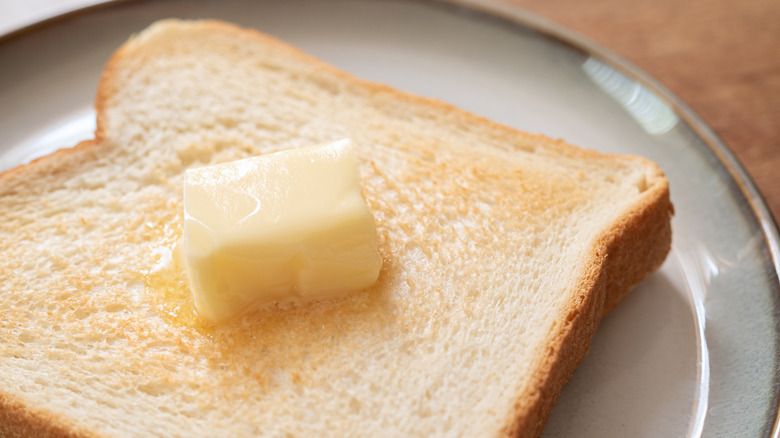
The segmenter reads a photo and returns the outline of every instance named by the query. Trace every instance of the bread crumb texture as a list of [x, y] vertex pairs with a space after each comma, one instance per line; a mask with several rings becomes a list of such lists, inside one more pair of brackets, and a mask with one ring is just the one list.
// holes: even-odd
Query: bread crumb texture
[[[165, 21], [130, 39], [109, 61], [98, 89], [98, 139], [0, 175], [0, 387], [0, 435], [35, 433], [111, 436], [484, 436], [537, 434], [547, 415], [544, 398], [553, 398], [587, 347], [592, 331], [573, 341], [565, 337], [581, 323], [595, 326], [604, 308], [603, 272], [611, 242], [620, 241], [622, 226], [645, 212], [658, 210], [653, 236], [630, 242], [656, 254], [652, 260], [641, 260], [625, 290], [658, 265], [668, 250], [668, 194], [662, 172], [645, 160], [586, 152], [544, 137], [517, 132], [435, 101], [421, 99], [351, 77], [269, 37], [221, 23]], [[182, 174], [185, 169], [279, 150], [329, 142], [350, 136], [359, 150], [365, 197], [376, 219], [380, 252], [385, 262], [378, 282], [369, 290], [331, 301], [293, 307], [260, 309], [216, 327], [197, 319], [183, 275], [170, 257], [182, 220]], [[579, 350], [573, 360], [558, 355]], [[594, 304], [579, 318], [588, 299]]]

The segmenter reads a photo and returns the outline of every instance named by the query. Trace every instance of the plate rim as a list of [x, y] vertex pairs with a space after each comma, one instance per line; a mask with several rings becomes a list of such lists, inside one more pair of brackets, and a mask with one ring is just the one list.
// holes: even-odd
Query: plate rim
[[[362, 1], [416, 3], [459, 8], [476, 14], [480, 18], [493, 18], [510, 25], [532, 30], [559, 43], [596, 58], [645, 87], [668, 105], [694, 132], [703, 142], [707, 149], [723, 167], [749, 208], [738, 213], [743, 217], [750, 214], [761, 231], [769, 256], [768, 264], [773, 270], [766, 270], [774, 274], [773, 291], [775, 296], [780, 298], [780, 227], [753, 179], [731, 149], [709, 125], [681, 99], [652, 76], [617, 53], [596, 42], [588, 37], [540, 15], [501, 0], [364, 0]], [[151, 3], [151, 0], [86, 0], [81, 4], [66, 5], [61, 8], [49, 8], [33, 17], [14, 23], [4, 31], [0, 31], [0, 46], [50, 25], [97, 11], [131, 3]], [[773, 419], [764, 425], [771, 427], [768, 437], [780, 438], [780, 372], [775, 377], [774, 403], [776, 407]], [[780, 348], [777, 349], [775, 363], [780, 363]]]

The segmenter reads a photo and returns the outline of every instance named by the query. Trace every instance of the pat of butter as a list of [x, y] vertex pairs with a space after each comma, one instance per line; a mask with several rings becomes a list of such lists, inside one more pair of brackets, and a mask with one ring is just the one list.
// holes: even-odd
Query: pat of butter
[[289, 150], [186, 171], [184, 181], [184, 208], [183, 249], [196, 309], [201, 315], [213, 320], [227, 319], [257, 304], [287, 301], [306, 301], [331, 298], [368, 287], [377, 280], [382, 260], [377, 250], [376, 229], [372, 214], [362, 197], [357, 157], [351, 141], [346, 139], [324, 146]]

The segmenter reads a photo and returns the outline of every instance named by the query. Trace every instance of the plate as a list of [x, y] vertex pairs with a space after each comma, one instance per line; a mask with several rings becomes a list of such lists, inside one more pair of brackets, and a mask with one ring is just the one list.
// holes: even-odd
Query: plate
[[517, 128], [546, 134], [586, 148], [607, 152], [642, 155], [655, 161], [668, 173], [675, 210], [673, 251], [661, 269], [642, 283], [603, 321], [589, 353], [562, 392], [543, 436], [614, 437], [621, 436], [777, 436], [778, 390], [779, 241], [777, 228], [750, 179], [721, 141], [688, 108], [656, 82], [615, 55], [562, 28], [506, 4], [480, 1], [431, 1], [413, 0], [175, 1], [110, 2], [46, 20], [42, 15], [5, 25], [8, 32], [0, 41], [0, 169], [6, 169], [91, 136], [94, 126], [93, 97], [105, 60], [128, 36], [160, 18], [219, 18], [262, 30], [359, 76], [444, 101]]

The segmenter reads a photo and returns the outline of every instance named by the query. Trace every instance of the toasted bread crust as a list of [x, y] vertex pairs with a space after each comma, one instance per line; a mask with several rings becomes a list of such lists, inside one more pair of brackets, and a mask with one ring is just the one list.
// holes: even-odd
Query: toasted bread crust
[[674, 210], [669, 197], [668, 182], [659, 169], [654, 182], [640, 205], [627, 216], [618, 218], [610, 229], [595, 240], [591, 259], [580, 287], [581, 301], [573, 303], [568, 317], [550, 336], [549, 345], [559, 347], [551, 349], [544, 364], [535, 376], [537, 388], [532, 399], [519, 398], [513, 415], [507, 418], [507, 424], [501, 433], [507, 437], [533, 437], [540, 436], [561, 390], [587, 353], [600, 321], [643, 279], [658, 268], [664, 261], [671, 248], [672, 231], [670, 220]]
[[[502, 436], [532, 437], [540, 435], [561, 389], [587, 352], [600, 320], [638, 283], [662, 263], [669, 251], [671, 243], [670, 216], [672, 212], [667, 181], [659, 169], [640, 201], [629, 215], [617, 219], [611, 227], [594, 241], [591, 256], [579, 287], [579, 301], [571, 303], [567, 321], [561, 321], [549, 335], [550, 350], [532, 378], [531, 387], [535, 388], [530, 397], [524, 392], [518, 396], [512, 413], [501, 431]], [[217, 21], [202, 21], [203, 28], [234, 34], [238, 37], [252, 39], [277, 48], [355, 84], [376, 94], [426, 107], [467, 123], [478, 123], [498, 137], [524, 136], [531, 141], [544, 143], [548, 149], [569, 157], [605, 157], [600, 153], [580, 149], [558, 140], [552, 140], [542, 135], [524, 133], [466, 112], [446, 103], [401, 92], [384, 85], [367, 82], [335, 68], [273, 38], [253, 30], [243, 29]], [[58, 172], [66, 163], [75, 165], [98, 154], [110, 135], [106, 130], [105, 108], [109, 106], [118, 86], [116, 69], [122, 58], [132, 52], [139, 40], [131, 39], [111, 57], [101, 78], [95, 103], [97, 111], [97, 127], [94, 140], [80, 143], [77, 147], [64, 150], [0, 174], [0, 182], [11, 182], [40, 173]], [[0, 393], [0, 430], [3, 436], [91, 436], [90, 432], [79, 427], [69, 419], [58, 417], [13, 399], [12, 395]], [[642, 160], [642, 158], [613, 156], [621, 160]]]
[[0, 393], [0, 436], [7, 438], [26, 438], [30, 437], [53, 438], [91, 437], [96, 436], [81, 428], [68, 419], [40, 409], [36, 409], [18, 400], [14, 399], [12, 395]]

